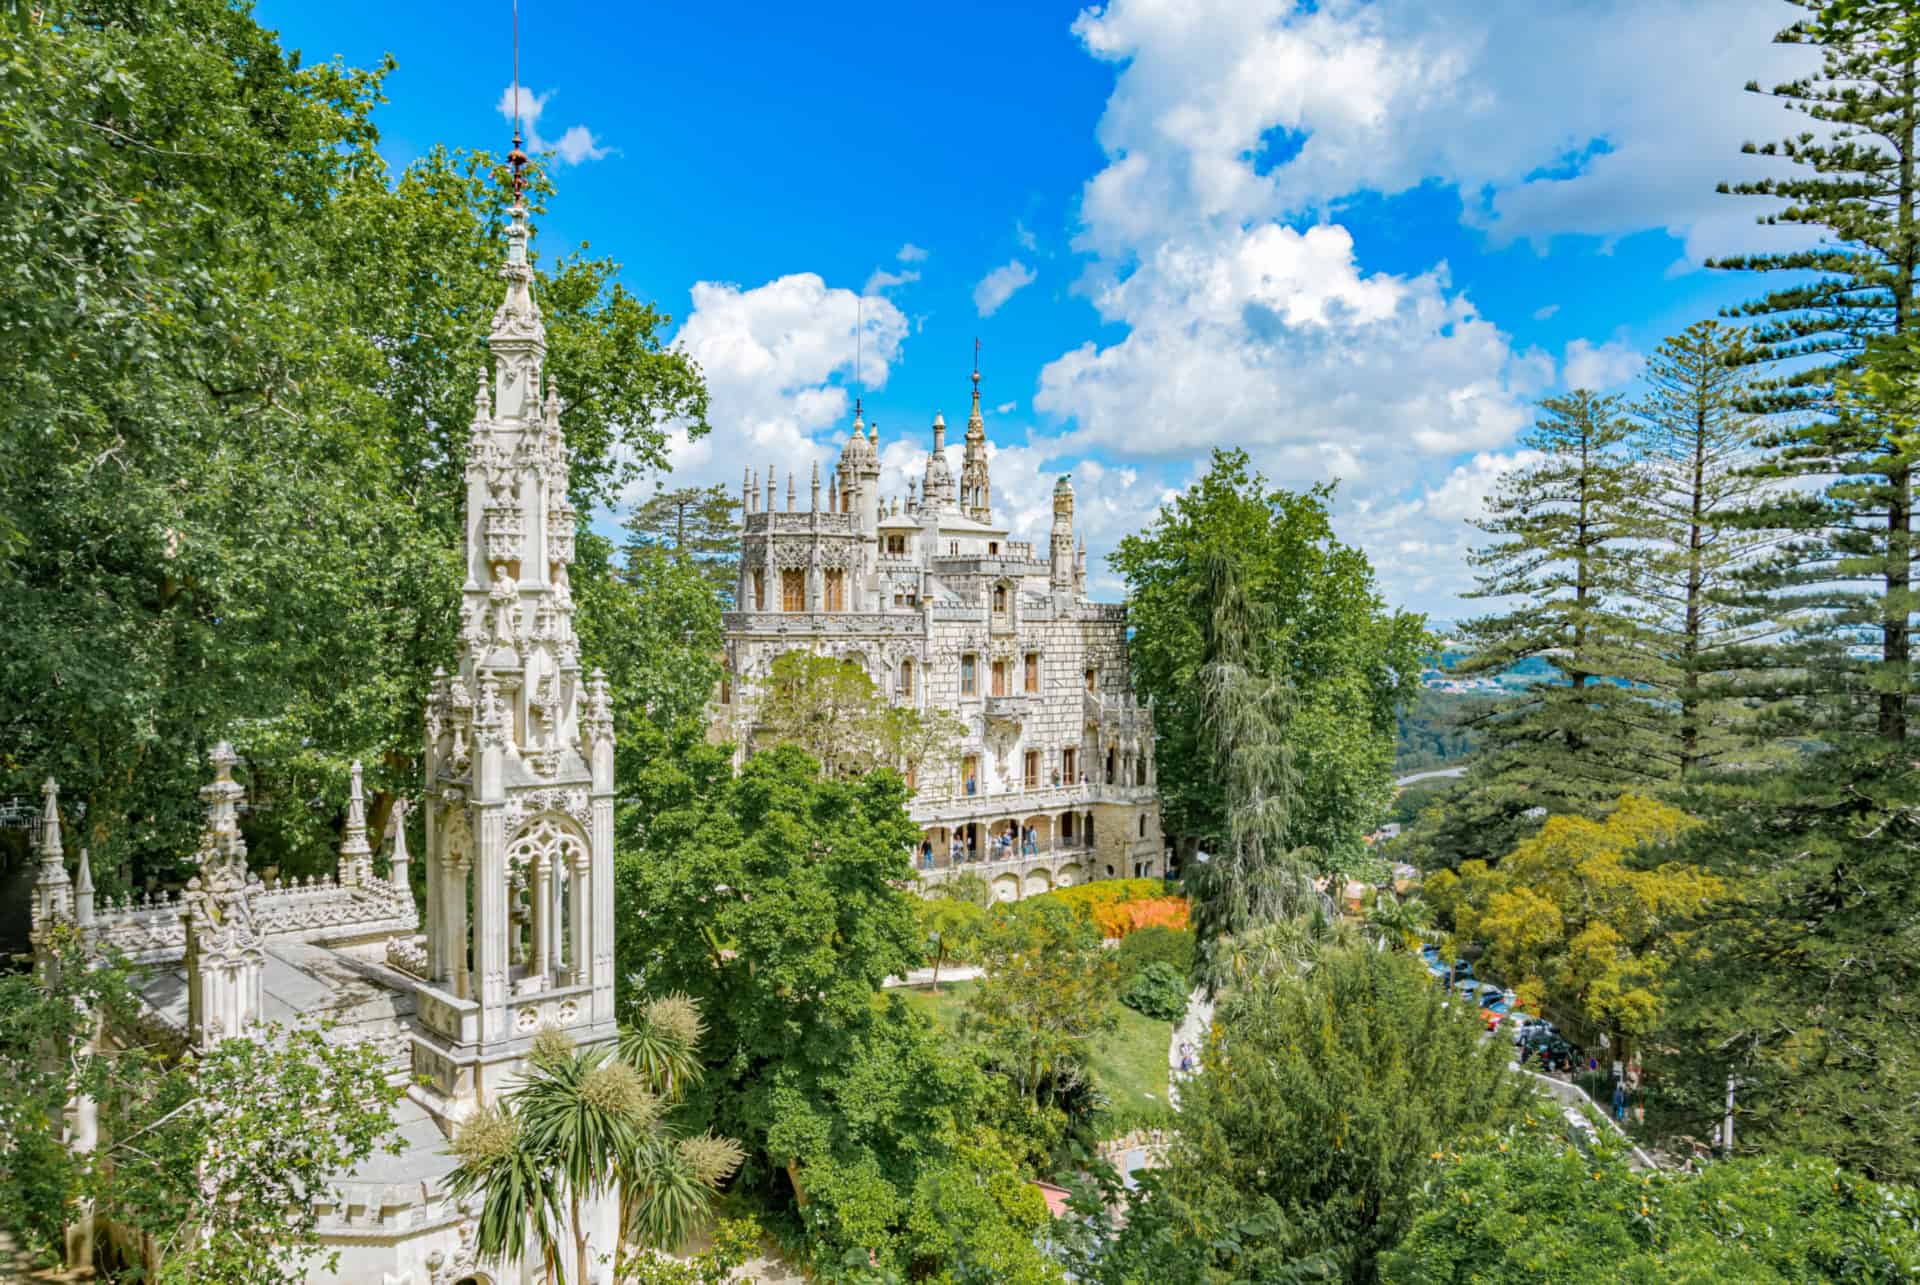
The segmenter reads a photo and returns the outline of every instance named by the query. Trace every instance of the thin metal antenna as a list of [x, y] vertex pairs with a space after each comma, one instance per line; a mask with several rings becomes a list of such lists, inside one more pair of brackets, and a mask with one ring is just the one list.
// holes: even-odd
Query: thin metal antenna
[[854, 373], [856, 385], [856, 419], [860, 416], [862, 407], [864, 386], [862, 368], [864, 316], [864, 294], [856, 296], [856, 360]]
[[512, 175], [512, 189], [517, 201], [526, 186], [523, 172], [528, 159], [523, 149], [522, 126], [520, 103], [520, 85], [518, 71], [518, 39], [517, 0], [513, 0], [512, 7], [513, 108], [514, 118], [513, 144], [508, 159]]

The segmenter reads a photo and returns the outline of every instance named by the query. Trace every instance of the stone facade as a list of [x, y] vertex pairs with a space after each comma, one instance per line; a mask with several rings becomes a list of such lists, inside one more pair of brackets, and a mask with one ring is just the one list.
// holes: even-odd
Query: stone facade
[[893, 702], [956, 715], [966, 732], [947, 762], [920, 770], [910, 810], [933, 852], [914, 856], [924, 883], [943, 882], [956, 867], [981, 874], [1003, 901], [1096, 878], [1160, 875], [1165, 867], [1154, 770], [1152, 712], [1132, 695], [1124, 605], [1090, 602], [1085, 591], [1085, 549], [1074, 540], [1072, 482], [1063, 475], [1055, 486], [1050, 544], [1044, 556], [993, 523], [985, 432], [976, 370], [959, 483], [945, 452], [946, 423], [936, 415], [924, 476], [905, 500], [881, 497], [877, 431], [868, 431], [858, 410], [836, 471], [823, 489], [816, 465], [803, 509], [790, 472], [782, 510], [773, 470], [743, 478], [742, 556], [735, 610], [724, 617], [727, 676], [714, 709], [717, 733], [750, 753], [755, 727], [755, 691], [778, 656], [795, 648], [856, 660]]
[[[231, 775], [239, 757], [224, 742], [214, 749], [197, 873], [181, 896], [97, 906], [87, 853], [67, 872], [55, 782], [45, 787], [32, 918], [38, 947], [55, 921], [71, 922], [87, 945], [149, 965], [140, 1035], [185, 1049], [247, 1032], [262, 1023], [333, 1022], [328, 1038], [378, 1046], [406, 1094], [397, 1110], [403, 1152], [373, 1157], [315, 1197], [322, 1247], [340, 1254], [335, 1270], [312, 1269], [308, 1279], [400, 1285], [523, 1284], [546, 1278], [537, 1261], [478, 1264], [473, 1247], [478, 1207], [447, 1195], [448, 1140], [463, 1118], [516, 1083], [535, 1033], [553, 1026], [584, 1046], [614, 1040], [613, 740], [610, 698], [603, 674], [583, 675], [568, 583], [576, 523], [555, 393], [544, 383], [545, 331], [531, 289], [526, 205], [517, 199], [511, 213], [505, 299], [492, 320], [491, 369], [480, 376], [468, 449], [463, 624], [454, 671], [436, 674], [426, 718], [424, 816], [427, 905], [423, 935], [411, 887], [404, 825], [397, 825], [389, 877], [375, 877], [357, 763], [335, 875], [269, 886], [249, 871], [238, 817], [244, 790]], [[593, 1254], [612, 1256], [617, 1215], [611, 1195], [583, 1206]], [[90, 1261], [93, 1230], [83, 1225], [69, 1241], [73, 1265]], [[94, 1121], [75, 1118], [73, 1137], [92, 1138]]]

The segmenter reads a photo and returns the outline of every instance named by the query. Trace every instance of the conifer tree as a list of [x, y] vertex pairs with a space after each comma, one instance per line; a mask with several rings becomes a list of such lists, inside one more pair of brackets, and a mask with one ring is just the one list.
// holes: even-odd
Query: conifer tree
[[1522, 444], [1542, 458], [1503, 477], [1478, 525], [1494, 539], [1471, 556], [1479, 584], [1472, 597], [1510, 600], [1515, 604], [1462, 626], [1474, 649], [1462, 672], [1497, 673], [1536, 657], [1550, 666], [1552, 677], [1497, 705], [1481, 725], [1482, 748], [1472, 772], [1461, 818], [1492, 842], [1510, 839], [1530, 809], [1587, 814], [1659, 775], [1647, 752], [1657, 744], [1658, 705], [1625, 683], [1634, 676], [1644, 642], [1630, 603], [1632, 547], [1641, 525], [1643, 482], [1620, 449], [1631, 433], [1618, 399], [1580, 390], [1543, 402], [1543, 414]]
[[623, 524], [627, 537], [625, 549], [630, 561], [640, 549], [665, 549], [697, 566], [724, 601], [731, 605], [740, 547], [738, 523], [739, 500], [722, 484], [705, 487], [686, 487], [658, 491], [635, 507]]
[[1686, 783], [1727, 762], [1751, 764], [1758, 755], [1757, 702], [1744, 695], [1766, 654], [1771, 628], [1743, 603], [1741, 576], [1763, 556], [1774, 537], [1736, 522], [1740, 514], [1762, 502], [1765, 482], [1755, 474], [1757, 418], [1743, 406], [1753, 382], [1750, 352], [1740, 331], [1706, 320], [1663, 342], [1646, 364], [1644, 396], [1630, 408], [1637, 427], [1631, 444], [1646, 486], [1641, 534], [1646, 543], [1630, 579], [1645, 628], [1645, 655], [1635, 674], [1675, 714], [1659, 757], [1673, 779]]
[[[1792, 0], [1808, 14], [1776, 35], [1776, 42], [1818, 47], [1823, 61], [1817, 73], [1764, 90], [1818, 125], [1778, 143], [1746, 144], [1745, 152], [1790, 161], [1793, 173], [1720, 188], [1785, 203], [1761, 220], [1818, 229], [1821, 239], [1812, 249], [1720, 259], [1714, 267], [1793, 274], [1792, 281], [1735, 311], [1757, 321], [1751, 337], [1757, 360], [1793, 363], [1759, 390], [1755, 407], [1785, 416], [1772, 438], [1768, 475], [1818, 486], [1788, 489], [1754, 521], [1792, 532], [1761, 584], [1801, 637], [1796, 660], [1814, 692], [1843, 698], [1812, 703], [1808, 709], [1832, 716], [1821, 731], [1869, 730], [1891, 743], [1905, 740], [1912, 692], [1912, 526], [1914, 443], [1874, 393], [1872, 375], [1900, 377], [1920, 328], [1914, 288], [1920, 265], [1920, 230], [1915, 221], [1915, 159], [1920, 137], [1920, 20], [1907, 0]], [[1872, 641], [1878, 661], [1855, 660], [1849, 645]]]

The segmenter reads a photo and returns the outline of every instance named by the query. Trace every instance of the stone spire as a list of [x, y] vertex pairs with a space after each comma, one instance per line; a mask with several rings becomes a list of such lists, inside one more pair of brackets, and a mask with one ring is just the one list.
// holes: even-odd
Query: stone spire
[[50, 775], [42, 787], [43, 805], [36, 831], [35, 846], [38, 850], [40, 865], [34, 884], [34, 897], [31, 920], [31, 931], [36, 938], [46, 931], [54, 921], [72, 917], [72, 882], [65, 866], [58, 805], [59, 785]]
[[786, 501], [786, 511], [790, 513], [794, 511], [797, 492], [797, 488], [795, 478], [791, 470], [789, 471]]
[[943, 415], [937, 412], [933, 424], [933, 445], [926, 464], [921, 490], [922, 505], [937, 511], [954, 509], [954, 482], [945, 451], [946, 426]]
[[743, 465], [743, 476], [741, 497], [742, 515], [752, 512], [753, 489], [750, 470]]
[[363, 771], [361, 763], [357, 760], [352, 763], [347, 816], [339, 849], [338, 878], [343, 886], [366, 886], [372, 883], [372, 855], [367, 836], [363, 786]]
[[[612, 1031], [612, 730], [606, 686], [584, 676], [569, 579], [579, 521], [570, 497], [570, 456], [564, 430], [565, 405], [546, 375], [546, 334], [533, 287], [527, 206], [515, 190], [500, 275], [506, 287], [489, 332], [491, 397], [478, 397], [468, 461], [465, 518], [469, 555], [456, 666], [436, 679], [427, 720], [424, 813], [428, 946], [427, 1044], [416, 1048], [415, 1069], [448, 1099], [499, 1091], [524, 1053], [533, 1012], [517, 1015], [510, 1002], [521, 989], [582, 988], [550, 1017], [582, 1042], [610, 1038]], [[531, 890], [547, 938], [532, 964], [518, 963], [511, 889], [517, 879]], [[342, 852], [342, 879], [373, 881], [358, 787]], [[409, 861], [397, 834], [392, 890], [404, 889]]]
[[811, 482], [810, 511], [817, 513], [820, 509], [821, 486], [819, 463], [816, 458], [812, 463]]
[[407, 848], [406, 829], [406, 817], [410, 809], [406, 798], [395, 799], [391, 814], [394, 836], [394, 843], [390, 861], [390, 871], [389, 882], [395, 890], [410, 893], [410, 855]]
[[980, 402], [980, 373], [978, 367], [978, 347], [976, 342], [976, 363], [972, 375], [971, 407], [965, 434], [964, 454], [960, 482], [960, 494], [963, 508], [967, 516], [984, 524], [991, 522], [990, 484], [984, 425]]
[[95, 888], [90, 866], [90, 851], [84, 847], [81, 851], [75, 888], [75, 922], [83, 930], [91, 927], [94, 923], [95, 901]]

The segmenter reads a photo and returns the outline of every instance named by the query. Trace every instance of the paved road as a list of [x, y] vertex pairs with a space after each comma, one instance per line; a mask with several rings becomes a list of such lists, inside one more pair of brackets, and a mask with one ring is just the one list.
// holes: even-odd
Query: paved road
[[1464, 766], [1427, 770], [1415, 773], [1396, 779], [1394, 784], [1397, 789], [1422, 780], [1438, 778], [1454, 778], [1463, 776], [1468, 769]]
[[1169, 1104], [1177, 1109], [1182, 1043], [1190, 1044], [1198, 1057], [1203, 1051], [1212, 1026], [1214, 1006], [1202, 989], [1196, 988], [1190, 995], [1184, 1020], [1172, 1032], [1168, 1052], [1169, 1074]]

